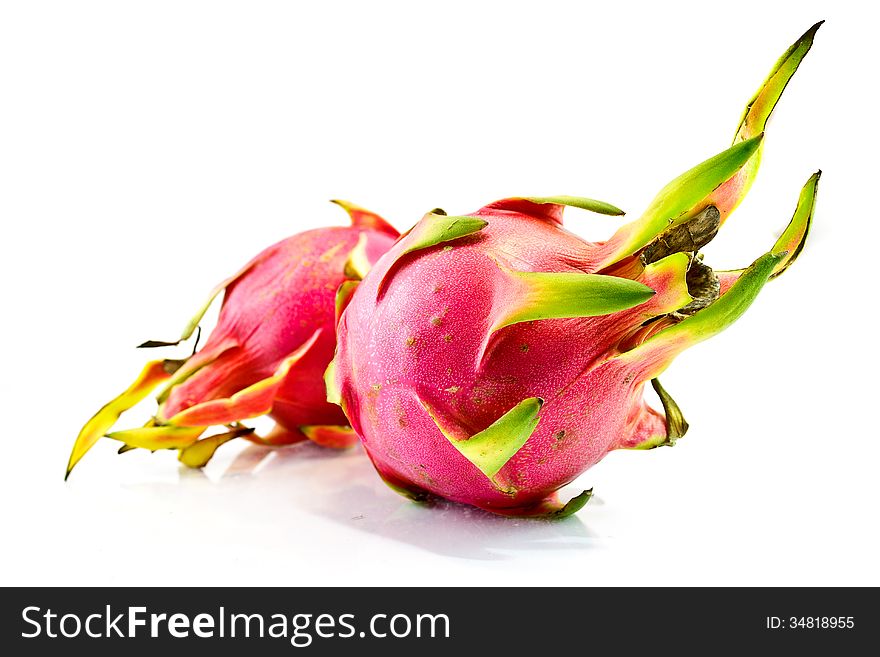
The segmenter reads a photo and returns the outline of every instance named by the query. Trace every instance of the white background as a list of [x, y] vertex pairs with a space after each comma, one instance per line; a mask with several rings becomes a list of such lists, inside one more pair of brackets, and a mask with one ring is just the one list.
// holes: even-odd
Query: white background
[[[0, 584], [772, 584], [880, 584], [877, 473], [880, 457], [876, 414], [878, 186], [877, 13], [868, 2], [738, 2], [730, 3], [444, 2], [440, 3], [4, 2], [0, 11], [0, 154], [2, 407]], [[64, 485], [62, 475], [73, 439], [84, 420], [134, 378], [146, 355], [133, 349], [142, 339], [173, 337], [211, 287], [266, 245], [302, 229], [345, 222], [328, 198], [347, 198], [379, 212], [403, 230], [435, 205], [460, 214], [507, 195], [574, 194], [604, 199], [626, 209], [632, 219], [670, 178], [727, 146], [744, 105], [780, 54], [813, 22], [828, 19], [778, 107], [768, 131], [763, 168], [753, 191], [708, 251], [708, 262], [721, 268], [746, 265], [768, 248], [791, 215], [800, 187], [817, 167], [824, 169], [812, 238], [796, 265], [768, 287], [738, 325], [680, 357], [663, 379], [691, 422], [690, 434], [672, 449], [612, 454], [569, 489], [595, 486], [596, 498], [574, 518], [556, 523], [501, 519], [458, 506], [417, 507], [385, 489], [359, 450], [337, 455], [309, 446], [274, 452], [230, 443], [204, 472], [181, 471], [172, 453], [115, 455], [115, 445], [102, 440]], [[568, 210], [568, 225], [590, 239], [609, 236], [619, 220]]]

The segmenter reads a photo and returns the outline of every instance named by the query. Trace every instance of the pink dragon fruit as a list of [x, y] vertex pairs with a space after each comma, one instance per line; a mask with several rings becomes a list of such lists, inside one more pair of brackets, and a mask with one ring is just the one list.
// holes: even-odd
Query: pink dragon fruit
[[[66, 475], [100, 437], [106, 435], [123, 443], [120, 452], [135, 448], [178, 449], [181, 462], [197, 468], [205, 464], [220, 445], [240, 435], [262, 444], [279, 445], [310, 439], [326, 447], [347, 447], [357, 441], [339, 407], [327, 402], [322, 376], [334, 354], [336, 313], [355, 281], [393, 244], [399, 233], [379, 216], [347, 202], [337, 201], [350, 215], [352, 226], [323, 228], [294, 235], [264, 250], [233, 276], [220, 284], [188, 325], [177, 343], [147, 341], [142, 347], [172, 346], [191, 337], [213, 300], [226, 290], [217, 325], [202, 349], [186, 360], [158, 360], [148, 363], [134, 383], [126, 391], [101, 409], [82, 429], [74, 445]], [[159, 383], [166, 382], [155, 417], [143, 427], [106, 434], [121, 414], [147, 396]], [[266, 437], [260, 437], [240, 421], [264, 415], [272, 416], [277, 425]], [[226, 431], [199, 439], [212, 426], [226, 427]]]
[[[664, 187], [640, 218], [621, 227], [608, 241], [591, 244], [561, 227], [565, 205], [616, 216], [623, 213], [607, 203], [569, 196], [504, 199], [463, 217], [430, 212], [380, 259], [358, 286], [339, 322], [337, 354], [327, 373], [328, 397], [341, 404], [381, 477], [395, 490], [418, 501], [434, 495], [501, 514], [565, 516], [583, 507], [592, 491], [586, 491], [563, 505], [555, 493], [614, 449], [643, 449], [672, 444], [688, 430], [681, 411], [657, 379], [680, 351], [721, 331], [742, 315], [768, 279], [778, 275], [799, 255], [810, 226], [819, 173], [812, 176], [802, 190], [792, 221], [772, 249], [743, 271], [714, 272], [698, 254], [743, 197], [755, 176], [766, 120], [812, 43], [818, 23], [786, 52], [747, 107], [731, 148], [691, 169]], [[665, 414], [650, 408], [643, 399], [643, 387], [649, 380], [661, 399]]]

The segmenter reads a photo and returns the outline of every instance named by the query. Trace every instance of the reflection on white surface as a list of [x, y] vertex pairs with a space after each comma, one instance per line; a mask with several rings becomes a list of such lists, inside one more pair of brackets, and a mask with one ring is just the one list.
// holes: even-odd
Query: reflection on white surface
[[306, 513], [360, 532], [374, 535], [443, 555], [464, 559], [489, 560], [511, 558], [516, 552], [538, 548], [548, 550], [590, 550], [597, 538], [577, 515], [561, 521], [514, 519], [494, 515], [471, 507], [440, 501], [430, 504], [416, 504], [394, 493], [383, 484], [360, 448], [341, 453], [306, 444], [279, 449], [248, 445], [228, 462], [212, 464], [205, 472], [181, 467], [177, 483], [140, 484], [131, 488], [166, 502], [179, 496], [198, 497], [209, 496], [222, 505], [225, 500], [251, 500], [259, 509], [258, 513], [274, 516], [277, 530], [294, 543], [302, 542], [300, 514]]
[[[574, 517], [559, 521], [507, 519], [456, 504], [415, 505], [384, 486], [360, 447], [338, 453], [308, 444], [273, 450], [236, 441], [222, 448], [204, 471], [182, 468], [173, 453], [136, 451], [118, 457], [111, 441], [100, 441], [66, 484], [61, 480], [69, 443], [62, 439], [46, 459], [35, 458], [34, 443], [23, 439], [9, 444], [6, 477], [0, 477], [5, 540], [0, 546], [0, 585], [370, 585], [557, 585], [854, 584], [877, 581], [877, 528], [862, 490], [877, 459], [848, 457], [855, 448], [822, 453], [819, 439], [778, 430], [774, 437], [742, 435], [739, 424], [715, 420], [696, 403], [690, 417], [697, 428], [671, 449], [611, 454], [571, 486], [568, 495], [594, 485], [601, 494]], [[832, 486], [817, 491], [816, 481], [838, 472]], [[46, 434], [64, 437], [62, 420], [48, 419], [56, 426]], [[776, 464], [785, 455], [793, 465], [781, 477]], [[876, 454], [876, 445], [862, 441], [863, 454]], [[849, 559], [824, 558], [843, 549]]]

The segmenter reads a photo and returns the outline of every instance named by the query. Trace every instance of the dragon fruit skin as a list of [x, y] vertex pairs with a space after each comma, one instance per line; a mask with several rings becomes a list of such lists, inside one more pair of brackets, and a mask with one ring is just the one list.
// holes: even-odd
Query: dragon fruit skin
[[[787, 83], [811, 45], [818, 23], [788, 50], [749, 105], [731, 147], [666, 185], [640, 219], [623, 226], [605, 243], [585, 242], [562, 228], [562, 210], [568, 205], [608, 214], [623, 214], [608, 204], [574, 197], [516, 198], [496, 202], [469, 215], [453, 217], [429, 213], [378, 262], [359, 285], [339, 322], [337, 355], [328, 372], [328, 395], [341, 404], [381, 477], [395, 490], [418, 501], [434, 495], [501, 514], [564, 516], [579, 510], [591, 496], [588, 490], [564, 505], [554, 494], [614, 449], [645, 449], [674, 443], [688, 428], [681, 411], [657, 379], [679, 352], [724, 330], [746, 310], [767, 280], [782, 273], [800, 252], [810, 227], [819, 174], [812, 176], [802, 190], [793, 219], [773, 248], [746, 269], [712, 273], [698, 254], [743, 197], [756, 174], [766, 121]], [[643, 399], [644, 385], [650, 381], [661, 398], [665, 414], [650, 408]]]
[[[655, 414], [631, 413], [641, 381], [631, 381], [628, 392], [612, 397], [596, 389], [596, 385], [620, 385], [610, 380], [594, 382], [578, 378], [621, 337], [650, 316], [685, 305], [688, 299], [681, 262], [643, 278], [656, 286], [668, 279], [668, 292], [654, 296], [642, 306], [595, 318], [553, 319], [510, 325], [484, 343], [494, 319], [493, 307], [505, 308], [516, 301], [505, 294], [511, 286], [496, 261], [534, 271], [581, 272], [577, 264], [588, 245], [542, 216], [486, 208], [472, 215], [489, 221], [477, 238], [456, 240], [451, 251], [439, 246], [400, 266], [378, 304], [374, 303], [383, 274], [394, 264], [407, 239], [403, 239], [361, 284], [340, 320], [337, 368], [344, 407], [378, 470], [387, 479], [409, 483], [449, 499], [487, 508], [532, 506], [601, 458], [621, 435], [633, 434], [622, 427], [638, 423], [641, 432], [664, 433], [662, 419]], [[460, 455], [436, 424], [460, 431], [463, 438], [483, 431], [520, 401], [535, 396], [545, 400], [537, 430], [492, 481]], [[560, 394], [573, 380], [594, 390], [595, 397], [613, 402], [594, 404], [583, 413], [584, 395]], [[505, 491], [510, 485], [521, 491], [513, 497]]]
[[[337, 289], [345, 279], [343, 272], [346, 259], [358, 243], [361, 229], [353, 226], [315, 229], [288, 238], [268, 248], [246, 266], [246, 273], [228, 285], [217, 324], [204, 346], [175, 374], [182, 382], [173, 386], [167, 399], [159, 408], [158, 418], [166, 420], [207, 401], [226, 398], [262, 380], [270, 378], [285, 358], [307, 342], [319, 328], [321, 334], [284, 377], [275, 395], [270, 415], [295, 438], [306, 439], [298, 427], [305, 425], [346, 425], [347, 421], [338, 406], [328, 403], [322, 376], [335, 351], [334, 302]], [[374, 263], [393, 243], [396, 236], [383, 232], [370, 233], [365, 243], [367, 258]]]
[[[270, 246], [214, 290], [208, 302], [187, 325], [182, 340], [190, 337], [213, 299], [225, 290], [217, 324], [202, 348], [183, 361], [151, 361], [132, 387], [101, 410], [82, 430], [75, 445], [67, 473], [100, 436], [106, 435], [124, 443], [123, 451], [132, 447], [180, 449], [181, 461], [188, 465], [203, 466], [218, 446], [238, 435], [263, 444], [280, 445], [308, 439], [329, 447], [346, 447], [355, 443], [355, 437], [338, 405], [328, 403], [322, 376], [334, 353], [337, 294], [345, 282], [361, 276], [396, 240], [398, 232], [378, 216], [346, 202], [337, 202], [348, 211], [353, 225], [322, 228], [299, 233]], [[145, 427], [106, 434], [120, 413], [144, 398], [153, 387], [166, 382], [155, 417]], [[262, 438], [239, 422], [263, 415], [271, 416], [277, 427]], [[225, 426], [229, 432], [197, 440], [211, 426]], [[142, 347], [161, 347], [178, 343], [148, 341]]]

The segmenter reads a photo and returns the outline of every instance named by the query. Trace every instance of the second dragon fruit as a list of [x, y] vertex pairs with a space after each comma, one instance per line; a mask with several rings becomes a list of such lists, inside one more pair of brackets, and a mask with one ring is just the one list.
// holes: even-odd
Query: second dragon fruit
[[[347, 202], [336, 201], [350, 216], [352, 226], [327, 227], [299, 233], [265, 249], [230, 278], [222, 282], [186, 326], [179, 342], [147, 341], [140, 347], [153, 348], [172, 346], [190, 338], [215, 297], [224, 294], [218, 322], [204, 346], [187, 358], [151, 360], [129, 388], [98, 411], [79, 432], [68, 463], [67, 474], [104, 434], [122, 443], [121, 452], [136, 448], [178, 450], [181, 462], [194, 468], [206, 464], [219, 446], [239, 436], [265, 445], [285, 445], [309, 439], [328, 448], [352, 446], [357, 440], [339, 407], [327, 402], [322, 375], [334, 353], [336, 315], [352, 285], [394, 242], [399, 233], [377, 215]], [[165, 384], [157, 399], [159, 408], [145, 426], [108, 433], [121, 414], [142, 400], [159, 384]], [[268, 415], [277, 423], [269, 435], [259, 436], [241, 421]], [[221, 427], [224, 431], [204, 437], [211, 427]]]

